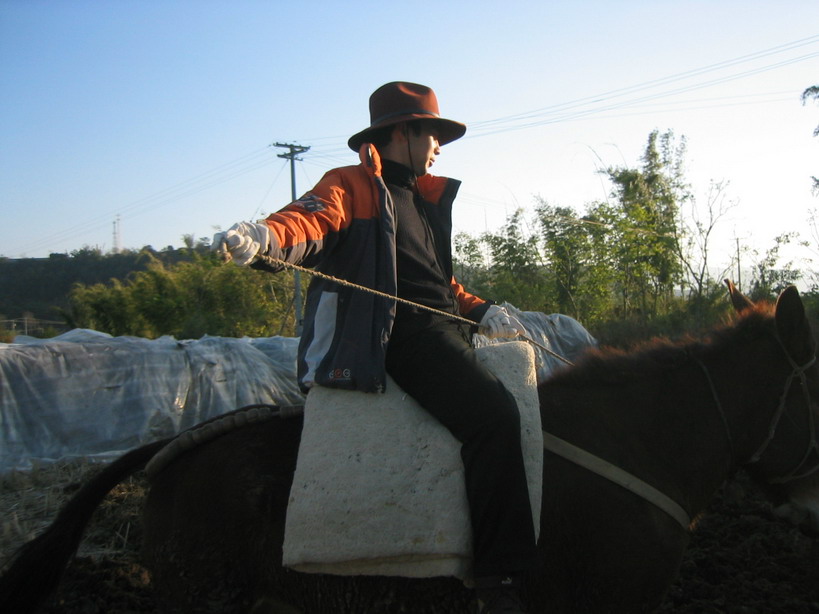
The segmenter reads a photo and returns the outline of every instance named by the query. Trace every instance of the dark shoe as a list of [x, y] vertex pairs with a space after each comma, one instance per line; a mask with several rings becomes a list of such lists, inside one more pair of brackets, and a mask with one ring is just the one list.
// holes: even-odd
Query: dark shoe
[[519, 583], [517, 579], [509, 577], [476, 578], [477, 614], [526, 614], [520, 598]]

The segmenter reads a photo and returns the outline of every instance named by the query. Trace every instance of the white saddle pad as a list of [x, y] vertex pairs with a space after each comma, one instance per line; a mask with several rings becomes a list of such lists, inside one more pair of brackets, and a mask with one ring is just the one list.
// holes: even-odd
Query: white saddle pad
[[[454, 576], [468, 581], [471, 576], [472, 539], [459, 444], [447, 430], [390, 380], [385, 394], [371, 394], [316, 387], [311, 390], [306, 401], [303, 432], [287, 514], [282, 563], [298, 571], [347, 575], [391, 575], [415, 577]], [[542, 492], [542, 436], [532, 351], [528, 343], [511, 342], [477, 349], [478, 355], [516, 397], [521, 416], [521, 435], [534, 523], [538, 531]]]

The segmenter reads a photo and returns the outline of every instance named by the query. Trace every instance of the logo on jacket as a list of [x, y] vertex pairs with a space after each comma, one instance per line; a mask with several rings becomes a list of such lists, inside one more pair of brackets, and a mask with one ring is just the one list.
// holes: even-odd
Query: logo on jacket
[[296, 202], [297, 203], [308, 212], [314, 213], [325, 209], [325, 205], [319, 198], [312, 194], [308, 194], [298, 199]]
[[336, 368], [329, 372], [328, 376], [331, 381], [349, 381], [351, 378], [351, 369], [347, 368]]

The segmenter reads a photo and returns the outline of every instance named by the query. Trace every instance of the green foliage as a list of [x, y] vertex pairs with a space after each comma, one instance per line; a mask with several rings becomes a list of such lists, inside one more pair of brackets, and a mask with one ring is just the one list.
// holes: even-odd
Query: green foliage
[[26, 313], [31, 313], [34, 318], [45, 320], [53, 320], [68, 309], [68, 296], [75, 283], [90, 285], [106, 282], [112, 279], [125, 279], [130, 273], [146, 269], [149, 263], [156, 259], [167, 265], [190, 260], [209, 251], [202, 239], [193, 248], [167, 249], [158, 252], [148, 245], [139, 250], [122, 250], [118, 252], [105, 254], [97, 248], [86, 247], [69, 253], [51, 253], [48, 258], [0, 259], [0, 312], [11, 318], [21, 318]]
[[[683, 172], [684, 138], [678, 145], [671, 132], [650, 133], [640, 168], [609, 168], [605, 172], [613, 187], [610, 200], [589, 204], [584, 214], [537, 199], [535, 224], [528, 225], [522, 211], [515, 212], [500, 231], [475, 237], [460, 234], [455, 240], [456, 271], [467, 288], [481, 296], [509, 302], [524, 310], [563, 313], [575, 317], [603, 342], [624, 346], [628, 340], [659, 335], [672, 337], [682, 332], [703, 331], [721, 322], [730, 310], [722, 280], [728, 269], [715, 278], [708, 264], [709, 242], [717, 223], [730, 206], [725, 197], [725, 183], [711, 183], [704, 212], [697, 210], [697, 204], [686, 183]], [[773, 300], [784, 287], [801, 279], [801, 271], [791, 262], [782, 262], [782, 248], [797, 238], [796, 232], [779, 236], [774, 246], [758, 258], [753, 270], [750, 298]]]
[[555, 299], [554, 310], [571, 316], [582, 321], [597, 321], [608, 306], [608, 290], [613, 279], [612, 270], [605, 257], [607, 250], [601, 249], [606, 239], [604, 229], [594, 214], [578, 217], [572, 209], [552, 206], [540, 198], [536, 210], [544, 260], [551, 273], [552, 293]]
[[488, 257], [485, 251], [485, 246], [481, 240], [466, 233], [458, 233], [453, 239], [453, 258], [454, 274], [461, 284], [480, 296], [490, 296], [489, 292], [491, 288], [491, 276], [488, 270]]
[[67, 298], [73, 283], [95, 283], [114, 278], [124, 278], [129, 272], [146, 267], [146, 253], [142, 251], [126, 251], [115, 254], [104, 255], [97, 249], [85, 248], [69, 254], [51, 254], [48, 258], [10, 259], [0, 259], [0, 311], [10, 318], [19, 318], [28, 312], [38, 319], [49, 320], [56, 319], [58, 309], [68, 308]]
[[292, 274], [273, 275], [219, 262], [215, 255], [196, 255], [193, 260], [168, 266], [154, 258], [145, 270], [130, 274], [125, 281], [113, 279], [108, 284], [76, 285], [70, 294], [70, 308], [66, 315], [72, 326], [95, 329], [115, 335], [131, 335], [150, 338], [166, 335], [182, 338], [197, 338], [206, 334], [222, 336], [270, 336], [280, 334], [293, 335], [295, 325], [292, 314]]
[[682, 267], [678, 255], [679, 212], [681, 204], [688, 196], [682, 173], [685, 142], [675, 148], [672, 132], [661, 134], [654, 130], [649, 136], [641, 169], [609, 168], [606, 172], [614, 187], [612, 196], [617, 202], [617, 208], [613, 215], [612, 226], [615, 242], [612, 253], [616, 268], [615, 286], [622, 314], [638, 313], [648, 319], [669, 307], [674, 295], [674, 289], [682, 279]]
[[[608, 318], [613, 311], [620, 318], [647, 321], [676, 309], [676, 289], [682, 284], [684, 267], [680, 257], [680, 206], [690, 198], [682, 173], [685, 142], [677, 145], [671, 132], [661, 133], [650, 133], [640, 168], [610, 168], [605, 171], [613, 187], [611, 201], [592, 204], [583, 216], [569, 208], [552, 206], [540, 198], [536, 207], [537, 225], [527, 229], [522, 211], [516, 211], [499, 232], [484, 234], [479, 240], [460, 238], [456, 246], [456, 255], [477, 285], [474, 290], [488, 290], [488, 296], [507, 300], [522, 309], [565, 313], [589, 324]], [[478, 272], [482, 266], [487, 273], [484, 278]]]
[[645, 319], [636, 314], [625, 317], [618, 317], [616, 313], [607, 312], [603, 318], [590, 326], [591, 332], [601, 344], [624, 348], [629, 348], [651, 338], [660, 337], [671, 339], [678, 339], [693, 335], [703, 334], [727, 321], [734, 312], [729, 300], [727, 291], [724, 285], [715, 285], [713, 292], [709, 293], [707, 301], [681, 297], [675, 297], [666, 310], [651, 319]]
[[525, 229], [525, 221], [522, 210], [518, 210], [507, 220], [507, 224], [498, 233], [485, 233], [481, 239], [488, 249], [489, 260], [488, 296], [507, 301], [515, 305], [525, 305], [527, 309], [541, 311], [552, 302], [550, 292], [549, 275], [541, 260], [536, 237]]
[[754, 301], [759, 300], [773, 300], [783, 290], [788, 286], [796, 283], [801, 277], [801, 271], [795, 268], [793, 262], [780, 263], [780, 255], [782, 248], [798, 237], [798, 232], [791, 232], [782, 234], [775, 238], [775, 244], [762, 255], [753, 268], [753, 276], [749, 298]]

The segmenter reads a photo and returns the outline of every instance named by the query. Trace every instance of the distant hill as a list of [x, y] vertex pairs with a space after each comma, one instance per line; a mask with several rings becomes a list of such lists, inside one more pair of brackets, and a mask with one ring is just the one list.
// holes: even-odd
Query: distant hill
[[41, 320], [61, 320], [60, 311], [68, 308], [68, 295], [76, 282], [88, 285], [107, 282], [113, 279], [125, 280], [131, 272], [145, 269], [152, 256], [166, 264], [192, 259], [190, 250], [185, 248], [164, 250], [159, 252], [147, 247], [139, 251], [131, 250], [113, 254], [102, 254], [98, 250], [85, 248], [69, 254], [52, 254], [47, 258], [28, 258], [18, 259], [0, 258], [0, 320], [16, 320], [26, 315]]

